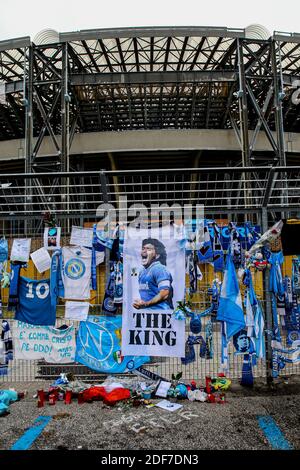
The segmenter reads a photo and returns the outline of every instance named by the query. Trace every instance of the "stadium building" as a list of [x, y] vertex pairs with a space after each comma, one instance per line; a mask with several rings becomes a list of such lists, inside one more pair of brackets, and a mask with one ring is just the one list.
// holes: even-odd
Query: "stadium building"
[[[252, 25], [243, 30], [212, 27], [154, 27], [89, 30], [61, 33], [49, 29], [40, 32], [33, 40], [25, 37], [0, 42], [0, 141], [2, 218], [20, 221], [30, 217], [32, 229], [37, 230], [33, 222], [35, 213], [39, 220], [41, 210], [49, 210], [76, 222], [93, 221], [96, 204], [100, 202], [117, 202], [120, 195], [127, 194], [129, 201], [147, 204], [151, 202], [204, 204], [207, 214], [213, 217], [252, 214], [255, 219], [262, 213], [275, 220], [277, 212], [293, 215], [300, 209], [298, 183], [300, 151], [300, 33], [270, 33], [261, 25]], [[64, 172], [72, 172], [71, 178], [63, 179]], [[13, 191], [9, 186], [13, 177], [16, 183]]]

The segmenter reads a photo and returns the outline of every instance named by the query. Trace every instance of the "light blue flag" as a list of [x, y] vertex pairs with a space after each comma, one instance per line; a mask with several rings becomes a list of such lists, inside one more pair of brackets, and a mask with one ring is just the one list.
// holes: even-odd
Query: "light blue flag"
[[122, 356], [121, 347], [122, 315], [115, 316], [88, 316], [88, 321], [81, 321], [77, 337], [76, 348], [76, 354], [75, 361], [85, 365], [88, 367], [101, 373], [124, 373], [133, 370], [150, 361], [150, 356]]
[[227, 257], [226, 266], [221, 291], [219, 305], [217, 312], [217, 320], [222, 321], [226, 323], [226, 327], [227, 341], [235, 334], [246, 327], [242, 305], [242, 300], [235, 268], [233, 263], [232, 256], [228, 254]]

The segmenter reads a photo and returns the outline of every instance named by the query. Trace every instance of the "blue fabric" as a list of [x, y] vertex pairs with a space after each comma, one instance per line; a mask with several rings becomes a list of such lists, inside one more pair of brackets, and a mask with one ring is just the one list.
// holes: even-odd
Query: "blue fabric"
[[97, 251], [105, 251], [105, 247], [111, 249], [113, 245], [113, 238], [108, 237], [108, 233], [102, 230], [97, 230], [97, 224], [93, 224], [93, 248]]
[[205, 340], [206, 344], [206, 353], [205, 355], [206, 359], [212, 359], [214, 355], [213, 344], [213, 328], [211, 320], [209, 320], [206, 325], [205, 332], [206, 332], [206, 336]]
[[17, 401], [18, 399], [18, 393], [13, 390], [0, 390], [0, 415], [2, 415], [9, 411], [9, 405], [13, 402]]
[[200, 335], [197, 336], [189, 335], [185, 346], [185, 357], [181, 359], [182, 364], [186, 365], [190, 363], [195, 361], [195, 352], [194, 345], [200, 344], [200, 347], [199, 354], [201, 358], [205, 358], [206, 356], [206, 343], [203, 337]]
[[7, 261], [8, 257], [8, 243], [6, 239], [5, 238], [1, 238], [0, 241], [0, 263]]
[[39, 416], [34, 422], [33, 426], [29, 427], [26, 431], [15, 443], [10, 450], [19, 450], [24, 451], [30, 448], [33, 443], [39, 436], [48, 423], [52, 420], [52, 416]]
[[153, 310], [162, 310], [173, 309], [172, 296], [173, 291], [172, 287], [172, 283], [173, 279], [170, 273], [163, 264], [158, 261], [156, 261], [146, 268], [144, 268], [140, 271], [138, 280], [139, 284], [139, 291], [141, 299], [146, 302], [151, 300], [155, 296], [163, 289], [169, 289], [170, 294], [168, 299], [159, 303], [159, 305], [152, 305], [146, 309]]
[[220, 233], [220, 229], [217, 224], [214, 222], [212, 223], [213, 229], [213, 257], [214, 271], [217, 272], [223, 272], [224, 270], [224, 252], [221, 244]]
[[110, 272], [105, 291], [104, 298], [102, 304], [102, 311], [105, 313], [115, 313], [117, 310], [117, 306], [114, 302], [115, 280], [115, 274], [112, 261], [111, 263], [110, 261]]
[[2, 320], [2, 325], [1, 340], [3, 341], [4, 345], [4, 363], [0, 363], [0, 376], [3, 376], [8, 374], [8, 370], [9, 362], [13, 360], [13, 345], [12, 336], [9, 324], [7, 320]]
[[247, 288], [249, 295], [251, 305], [253, 309], [254, 317], [254, 333], [253, 342], [255, 346], [256, 357], [258, 358], [265, 359], [265, 348], [264, 325], [264, 321], [262, 309], [261, 304], [257, 299], [253, 284], [251, 271], [247, 268], [245, 271], [243, 282]]
[[57, 301], [58, 296], [64, 298], [64, 288], [61, 271], [62, 265], [62, 250], [57, 250], [52, 254], [50, 273], [50, 296], [51, 308], [52, 310], [56, 309]]
[[224, 278], [222, 286], [218, 310], [217, 313], [217, 320], [222, 321], [226, 323], [227, 339], [228, 340], [237, 332], [246, 327], [243, 310], [240, 303], [240, 293], [238, 281], [231, 255], [228, 255], [226, 265]]
[[56, 317], [56, 302], [55, 305], [51, 303], [50, 284], [50, 279], [40, 280], [33, 280], [28, 278], [20, 277], [19, 288], [19, 303], [16, 312], [15, 319], [34, 325], [55, 325]]
[[281, 267], [284, 261], [284, 257], [282, 251], [281, 251], [277, 253], [272, 253], [269, 261], [270, 261], [271, 265], [270, 274], [270, 281], [269, 286], [270, 292], [272, 292], [277, 295], [281, 296], [284, 295], [285, 290], [284, 285]]
[[204, 222], [204, 241], [202, 244], [201, 248], [197, 251], [199, 262], [201, 263], [205, 263], [212, 262], [213, 260], [213, 251], [211, 237], [209, 231], [208, 222], [206, 219]]
[[121, 342], [122, 316], [118, 315], [114, 317], [103, 316], [97, 317], [89, 316], [87, 322], [81, 322], [77, 336], [75, 361], [85, 365], [92, 369], [102, 373], [124, 373], [135, 369], [150, 360], [149, 356], [121, 356]]
[[253, 387], [253, 382], [254, 384], [252, 369], [250, 356], [249, 354], [245, 354], [244, 357], [242, 371], [242, 377], [241, 384], [242, 386]]
[[245, 228], [246, 249], [247, 250], [248, 250], [257, 242], [261, 235], [257, 232], [255, 227], [250, 223], [252, 222], [245, 222], [244, 226]]
[[96, 259], [96, 251], [94, 247], [92, 249], [91, 268], [91, 280], [92, 286], [91, 284], [92, 290], [97, 290], [97, 278]]
[[276, 298], [274, 293], [271, 293], [271, 303], [272, 307], [273, 325], [273, 338], [280, 342], [281, 340], [280, 330], [279, 327], [278, 318], [277, 305]]
[[233, 262], [235, 267], [238, 268], [241, 266], [242, 261], [241, 244], [240, 239], [240, 235], [235, 224], [231, 221], [228, 225], [228, 226], [230, 233], [230, 243], [228, 251], [231, 254]]
[[18, 295], [19, 283], [20, 271], [23, 264], [21, 263], [11, 263], [11, 267], [10, 286], [9, 292], [8, 307], [8, 311], [14, 311], [16, 308], [18, 304], [19, 300]]

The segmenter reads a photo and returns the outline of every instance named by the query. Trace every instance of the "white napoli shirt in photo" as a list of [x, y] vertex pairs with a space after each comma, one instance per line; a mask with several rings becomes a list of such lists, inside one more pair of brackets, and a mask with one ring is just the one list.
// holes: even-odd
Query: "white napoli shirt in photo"
[[64, 285], [64, 296], [66, 299], [83, 300], [91, 298], [90, 297], [91, 265], [92, 253], [89, 249], [82, 247], [63, 247], [62, 250], [63, 259], [62, 268], [62, 277]]

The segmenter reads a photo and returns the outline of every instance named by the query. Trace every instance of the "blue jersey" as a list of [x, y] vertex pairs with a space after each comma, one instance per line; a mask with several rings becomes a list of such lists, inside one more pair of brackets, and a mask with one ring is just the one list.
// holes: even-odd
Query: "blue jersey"
[[19, 283], [19, 288], [18, 292], [19, 296], [19, 302], [16, 311], [15, 319], [34, 325], [55, 325], [56, 315], [56, 305], [51, 302], [50, 283], [50, 279], [34, 280], [20, 276]]
[[141, 299], [146, 302], [150, 300], [158, 294], [161, 290], [168, 289], [169, 291], [169, 297], [165, 300], [155, 305], [145, 308], [153, 310], [165, 310], [173, 308], [172, 297], [173, 297], [172, 280], [173, 280], [171, 275], [167, 268], [158, 261], [156, 261], [146, 268], [142, 269], [139, 274], [139, 291]]

